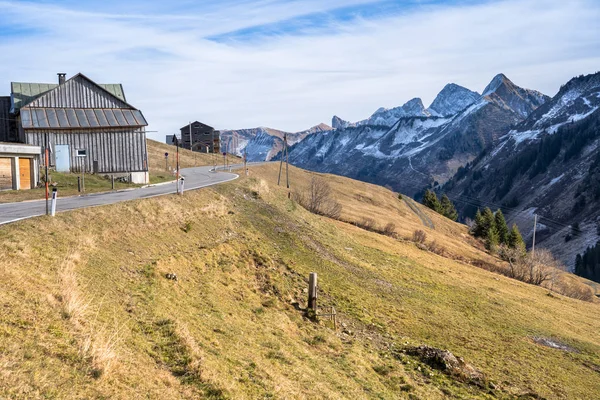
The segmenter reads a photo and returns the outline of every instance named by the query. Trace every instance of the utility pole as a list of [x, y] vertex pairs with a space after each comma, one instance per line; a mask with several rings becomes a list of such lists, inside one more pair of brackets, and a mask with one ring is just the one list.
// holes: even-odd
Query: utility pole
[[180, 176], [179, 163], [179, 141], [177, 137], [175, 135], [173, 139], [174, 140], [176, 147], [176, 175], [177, 191], [178, 195], [179, 193], [179, 188], [180, 184], [179, 180]]
[[[288, 189], [290, 188], [289, 181], [289, 159], [287, 141], [287, 133], [285, 133], [284, 136], [284, 140], [282, 153], [280, 163], [280, 167], [278, 179], [278, 186], [280, 185], [283, 163], [285, 157], [286, 167], [286, 185]], [[289, 192], [288, 195], [289, 197]]]
[[533, 236], [532, 253], [533, 257], [535, 254], [535, 243], [536, 237], [537, 219], [537, 214], [534, 214], [534, 223]]
[[49, 155], [49, 151], [48, 147], [49, 143], [48, 134], [46, 131], [45, 136], [45, 188], [46, 210], [46, 215], [50, 214], [49, 213], [49, 187], [48, 177]]
[[[289, 155], [287, 141], [287, 134], [288, 133], [284, 134], [284, 144], [286, 159], [286, 182], [288, 190], [290, 188], [289, 179], [289, 174], [288, 170], [289, 166]], [[289, 191], [288, 193], [288, 197], [290, 197]]]
[[189, 123], [189, 130], [190, 146], [190, 150], [192, 150], [192, 129], [191, 120]]

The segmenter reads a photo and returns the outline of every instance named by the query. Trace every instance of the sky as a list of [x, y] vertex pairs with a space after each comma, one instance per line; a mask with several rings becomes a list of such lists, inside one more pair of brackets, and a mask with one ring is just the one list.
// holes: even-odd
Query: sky
[[123, 83], [128, 102], [141, 109], [149, 123], [149, 137], [160, 140], [196, 119], [218, 129], [236, 129], [263, 126], [294, 132], [322, 123], [330, 124], [333, 114], [350, 121], [364, 120], [380, 107], [393, 108], [419, 96], [427, 107], [446, 83], [452, 82], [480, 92], [497, 73], [504, 73], [519, 86], [538, 90], [552, 96], [572, 77], [600, 71], [600, 0], [402, 0], [252, 0], [190, 1], [108, 0], [0, 1], [0, 95], [9, 95], [11, 81], [55, 83], [57, 72], [66, 72], [68, 77], [80, 72], [99, 83]]

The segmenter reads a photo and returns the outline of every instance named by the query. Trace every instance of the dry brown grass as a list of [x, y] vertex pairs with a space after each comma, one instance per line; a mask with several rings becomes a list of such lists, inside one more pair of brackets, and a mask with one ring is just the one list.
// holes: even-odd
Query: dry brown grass
[[[251, 169], [251, 176], [209, 189], [59, 214], [55, 219], [39, 218], [0, 228], [0, 364], [0, 398], [20, 399], [63, 398], [145, 398], [191, 399], [200, 398], [400, 398], [412, 395], [422, 399], [465, 398], [490, 398], [490, 393], [440, 374], [414, 358], [400, 356], [397, 349], [405, 345], [428, 345], [447, 349], [482, 371], [499, 388], [494, 391], [497, 398], [513, 398], [530, 391], [546, 398], [583, 398], [600, 390], [595, 366], [600, 365], [598, 305], [549, 295], [546, 289], [528, 285], [456, 260], [419, 249], [412, 243], [361, 229], [354, 225], [311, 214], [287, 198], [287, 189], [276, 186], [277, 165]], [[436, 230], [429, 229], [391, 193], [335, 176], [333, 190], [344, 193], [344, 215], [358, 222], [365, 213], [381, 227], [392, 221], [405, 238], [418, 228], [427, 231], [428, 239], [468, 260], [489, 259], [485, 253], [461, 240], [462, 226], [436, 220]], [[81, 332], [70, 318], [63, 317], [63, 305], [48, 295], [60, 293], [65, 254], [74, 254], [74, 278], [65, 278], [88, 306], [80, 320], [84, 328], [96, 327], [98, 348], [107, 349], [110, 371], [97, 380], [90, 372], [94, 363]], [[319, 273], [321, 307], [333, 305], [350, 334], [335, 333], [328, 324], [309, 322], [295, 306], [304, 307], [307, 273]], [[578, 350], [569, 354], [534, 343], [529, 337], [552, 337]], [[308, 183], [309, 174], [293, 169], [293, 184]], [[179, 281], [165, 280], [165, 273], [176, 273]], [[192, 220], [194, 227], [187, 233], [180, 228]]]
[[[169, 153], [168, 162], [169, 167], [174, 171], [176, 164], [176, 147], [150, 139], [147, 139], [149, 167], [151, 170], [164, 172], [166, 164], [164, 153]], [[194, 152], [188, 149], [179, 148], [180, 168], [188, 168], [198, 166], [207, 166], [216, 164], [223, 165], [223, 156], [220, 154], [213, 154]], [[232, 155], [228, 155], [229, 162], [235, 164], [241, 162], [241, 158]]]
[[[72, 324], [73, 333], [79, 344], [79, 353], [82, 359], [87, 360], [90, 366], [90, 373], [94, 378], [99, 378], [109, 373], [117, 361], [116, 346], [119, 340], [118, 322], [111, 326], [97, 322], [97, 315], [91, 309], [92, 300], [85, 298], [81, 291], [76, 271], [76, 266], [81, 261], [79, 252], [73, 252], [67, 256], [62, 264], [62, 268], [60, 272], [60, 293], [57, 297], [62, 305], [62, 316]], [[83, 245], [93, 247], [92, 243], [81, 241]], [[103, 303], [100, 303], [97, 307], [101, 307]]]

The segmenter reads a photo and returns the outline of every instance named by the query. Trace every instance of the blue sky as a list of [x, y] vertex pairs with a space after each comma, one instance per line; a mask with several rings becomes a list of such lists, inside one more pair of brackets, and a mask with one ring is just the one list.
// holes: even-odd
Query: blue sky
[[101, 83], [123, 82], [128, 100], [143, 111], [158, 139], [172, 132], [189, 120], [197, 119], [221, 129], [266, 126], [295, 132], [323, 122], [330, 123], [333, 114], [352, 121], [366, 118], [379, 107], [395, 107], [414, 97], [421, 97], [427, 106], [446, 83], [453, 82], [481, 92], [494, 75], [502, 71], [517, 84], [553, 95], [572, 76], [596, 72], [600, 67], [600, 2], [593, 0], [486, 0], [411, 0], [403, 1], [381, 0], [310, 0], [140, 1], [0, 1], [0, 50], [6, 61], [0, 65], [4, 90], [7, 94], [10, 81], [54, 82], [56, 72], [65, 71], [70, 75], [80, 72]]

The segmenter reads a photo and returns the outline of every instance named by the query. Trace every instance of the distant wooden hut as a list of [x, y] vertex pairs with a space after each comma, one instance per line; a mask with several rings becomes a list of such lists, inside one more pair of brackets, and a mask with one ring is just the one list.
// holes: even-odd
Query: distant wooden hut
[[181, 137], [180, 135], [182, 148], [190, 149], [194, 151], [209, 153], [220, 153], [220, 132], [209, 126], [198, 121], [195, 121], [181, 128], [180, 127]]

